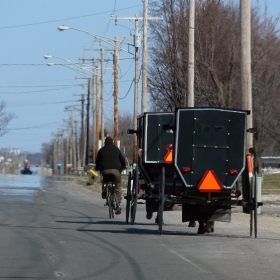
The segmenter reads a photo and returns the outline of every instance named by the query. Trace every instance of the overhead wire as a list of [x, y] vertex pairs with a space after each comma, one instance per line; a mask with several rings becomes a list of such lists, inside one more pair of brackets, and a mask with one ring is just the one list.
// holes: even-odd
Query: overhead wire
[[[0, 29], [6, 29], [22, 27], [37, 25], [39, 25], [62, 21], [71, 20], [77, 19], [80, 18], [90, 17], [98, 15], [110, 13], [110, 11], [106, 11], [104, 12], [103, 12], [92, 14], [80, 16], [73, 17], [61, 19], [47, 21], [34, 23], [25, 24], [10, 26], [6, 26], [0, 27]], [[127, 7], [125, 8], [118, 9], [115, 11], [120, 11], [130, 9], [141, 6], [143, 5], [136, 5], [134, 6]]]
[[59, 123], [60, 123], [60, 121], [56, 121], [58, 122], [55, 122], [47, 124], [32, 126], [27, 127], [13, 128], [9, 128], [9, 130], [13, 130], [13, 131], [17, 130], [30, 129], [39, 128], [49, 126], [55, 125]]

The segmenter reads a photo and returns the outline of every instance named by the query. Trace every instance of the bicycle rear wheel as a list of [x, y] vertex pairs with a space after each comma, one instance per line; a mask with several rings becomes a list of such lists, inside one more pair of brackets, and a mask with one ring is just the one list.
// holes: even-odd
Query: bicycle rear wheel
[[138, 166], [136, 166], [134, 172], [133, 180], [133, 184], [131, 198], [131, 225], [134, 225], [136, 213], [137, 205], [138, 196], [139, 188], [139, 180], [138, 175], [139, 177], [138, 170]]
[[163, 167], [162, 170], [160, 177], [159, 195], [159, 201], [158, 218], [158, 224], [159, 234], [161, 235], [162, 233], [163, 217], [164, 203], [165, 199], [164, 195], [165, 185], [165, 167]]
[[128, 181], [127, 188], [126, 203], [126, 224], [128, 224], [130, 211], [131, 197], [131, 178], [132, 180], [131, 172], [129, 172]]
[[113, 195], [109, 192], [108, 196], [109, 212], [109, 218], [112, 219], [114, 218], [114, 195]]

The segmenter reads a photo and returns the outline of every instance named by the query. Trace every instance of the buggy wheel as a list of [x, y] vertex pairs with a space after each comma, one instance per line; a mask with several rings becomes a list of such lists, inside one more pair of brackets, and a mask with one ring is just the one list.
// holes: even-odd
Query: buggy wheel
[[128, 180], [127, 189], [126, 205], [126, 224], [128, 224], [129, 218], [130, 209], [131, 199], [131, 172], [129, 172]]
[[257, 212], [258, 206], [257, 187], [257, 175], [255, 171], [254, 180], [254, 230], [255, 238], [257, 238], [257, 217], [258, 213]]
[[158, 223], [159, 233], [161, 236], [162, 232], [163, 219], [164, 199], [165, 201], [164, 197], [165, 179], [165, 169], [163, 166], [162, 171], [160, 178], [159, 195], [159, 200], [158, 217]]
[[254, 184], [254, 177], [250, 177], [252, 178], [249, 178], [250, 182], [250, 237], [252, 237], [253, 230], [253, 226], [254, 214], [253, 207], [255, 203], [254, 202], [253, 196], [254, 186], [253, 188]]
[[114, 202], [113, 199], [114, 201], [114, 197], [110, 192], [110, 190], [108, 196], [109, 214], [109, 218], [112, 219], [114, 218], [114, 209], [113, 204], [114, 206]]
[[131, 196], [131, 224], [133, 225], [135, 220], [137, 205], [138, 196], [139, 188], [138, 167], [136, 164], [136, 167], [134, 171], [133, 178], [133, 184]]

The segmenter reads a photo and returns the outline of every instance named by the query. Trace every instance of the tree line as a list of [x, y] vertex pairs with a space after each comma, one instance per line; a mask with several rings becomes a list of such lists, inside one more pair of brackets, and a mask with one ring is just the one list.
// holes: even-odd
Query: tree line
[[[219, 0], [197, 0], [195, 16], [195, 106], [205, 106], [241, 109], [241, 101], [240, 40], [240, 13], [239, 4], [235, 4], [232, 0], [225, 1]], [[150, 102], [153, 111], [171, 111], [176, 107], [184, 106], [183, 101], [188, 91], [188, 35], [189, 1], [181, 0], [151, 0], [150, 5], [151, 13], [155, 16], [163, 15], [165, 21], [153, 21], [150, 25], [150, 57], [148, 83], [148, 87], [150, 95]], [[280, 101], [280, 58], [279, 19], [269, 16], [265, 7], [260, 5], [252, 7], [251, 20], [252, 74], [253, 125], [257, 132], [254, 136], [254, 145], [259, 155], [272, 155], [280, 152], [280, 119], [278, 106]]]
[[[204, 106], [219, 107], [234, 109], [241, 109], [241, 95], [240, 46], [240, 9], [238, 4], [231, 0], [196, 0], [195, 27], [195, 106], [200, 107]], [[149, 52], [148, 85], [150, 111], [173, 111], [175, 107], [183, 107], [188, 91], [188, 45], [189, 1], [183, 0], [150, 0], [149, 7], [149, 14], [155, 16], [164, 16], [164, 21], [149, 21]], [[252, 74], [253, 125], [257, 132], [254, 136], [254, 146], [259, 155], [274, 155], [280, 153], [280, 118], [278, 112], [280, 85], [280, 43], [278, 25], [280, 19], [269, 16], [265, 7], [260, 4], [252, 8], [251, 18]], [[126, 130], [133, 127], [132, 115], [125, 113], [119, 115], [121, 149], [132, 163], [132, 150], [133, 140], [131, 136], [126, 134]], [[113, 122], [106, 122], [106, 133], [113, 135]], [[45, 154], [49, 154], [50, 145], [44, 145]]]

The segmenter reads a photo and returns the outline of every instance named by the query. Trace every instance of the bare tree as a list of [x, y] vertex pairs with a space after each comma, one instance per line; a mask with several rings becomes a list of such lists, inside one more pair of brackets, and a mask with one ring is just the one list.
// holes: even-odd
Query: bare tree
[[48, 164], [52, 164], [53, 162], [53, 152], [54, 146], [52, 141], [49, 145], [49, 143], [43, 143], [41, 149], [42, 159], [45, 165], [47, 162]]
[[16, 117], [15, 114], [6, 112], [5, 110], [6, 108], [6, 103], [5, 101], [1, 101], [0, 104], [0, 136], [2, 136], [8, 132], [8, 131], [7, 127], [11, 120], [12, 120]]
[[[252, 44], [253, 48], [252, 57], [252, 82], [254, 121], [253, 119], [254, 125], [257, 131], [254, 138], [254, 145], [259, 155], [270, 155], [276, 152], [279, 153], [280, 149], [280, 117], [278, 113], [280, 84], [280, 67], [278, 62], [280, 59], [280, 46], [279, 31], [277, 30], [278, 18], [270, 18], [265, 12], [262, 16], [257, 8], [252, 14]], [[258, 155], [258, 166], [260, 166], [260, 158]]]
[[131, 163], [133, 162], [133, 135], [127, 134], [127, 129], [133, 128], [133, 116], [131, 113], [127, 112], [120, 114], [119, 117], [119, 132], [120, 148], [123, 153], [127, 158], [130, 164]]
[[[226, 5], [223, 1], [213, 0], [210, 1], [200, 0], [196, 2], [195, 57], [195, 106], [202, 105], [221, 107], [238, 107], [240, 103], [239, 100], [240, 96], [239, 91], [239, 60], [239, 16], [238, 9], [230, 0]], [[188, 44], [187, 40], [188, 36], [188, 2], [180, 0], [164, 0], [153, 2], [153, 12], [163, 14], [166, 19], [164, 23], [158, 22], [152, 23], [151, 28], [153, 35], [153, 39], [151, 55], [153, 63], [150, 69], [149, 82], [149, 89], [154, 109], [162, 108], [165, 110], [171, 110], [175, 107], [182, 106], [183, 96], [187, 94], [187, 58]]]
[[[211, 0], [196, 0], [195, 31], [195, 106], [209, 106], [241, 109], [240, 70], [240, 18], [239, 7], [233, 1]], [[178, 0], [156, 0], [151, 2], [150, 11], [156, 15], [163, 14], [165, 21], [161, 22], [153, 22], [150, 27], [152, 33], [151, 52], [151, 66], [149, 70], [149, 90], [152, 109], [156, 111], [170, 111], [177, 107], [182, 105], [182, 97], [187, 91], [187, 52], [188, 24], [187, 20], [188, 14], [188, 1]], [[261, 154], [268, 153], [280, 152], [280, 117], [278, 113], [280, 84], [280, 41], [277, 28], [278, 18], [270, 18], [265, 11], [262, 15], [258, 6], [252, 10], [252, 84], [253, 106], [253, 123], [258, 132], [254, 136], [254, 145], [258, 153], [257, 157], [259, 162]]]

